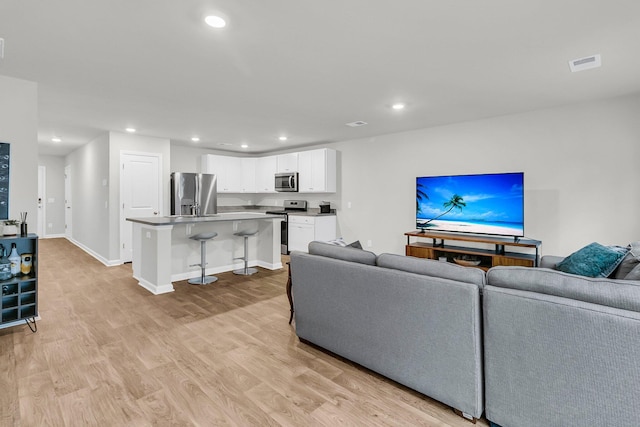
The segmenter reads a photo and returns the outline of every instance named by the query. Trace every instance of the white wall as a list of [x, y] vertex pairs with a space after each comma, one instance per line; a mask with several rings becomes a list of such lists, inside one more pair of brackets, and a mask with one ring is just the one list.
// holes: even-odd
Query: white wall
[[[150, 137], [113, 132], [109, 132], [101, 135], [68, 155], [65, 162], [72, 167], [72, 214], [73, 218], [72, 237], [74, 242], [108, 265], [119, 263], [120, 253], [120, 152], [141, 153], [158, 153], [163, 157], [161, 165], [163, 176], [168, 176], [170, 161], [170, 143], [168, 139]], [[168, 177], [163, 193], [163, 204], [165, 212], [169, 212], [169, 182]]]
[[66, 157], [66, 165], [71, 166], [71, 190], [72, 232], [71, 239], [77, 244], [107, 264], [111, 260], [109, 248], [110, 235], [109, 220], [109, 138], [107, 133], [99, 136], [70, 154]]
[[170, 172], [180, 172], [201, 173], [201, 167], [200, 156], [204, 154], [215, 154], [214, 150], [195, 147], [189, 147], [175, 144], [171, 144]]
[[46, 200], [42, 200], [45, 207], [45, 236], [60, 236], [65, 234], [65, 211], [64, 174], [65, 158], [61, 156], [40, 155], [38, 158], [38, 165], [46, 167]]
[[640, 94], [597, 102], [568, 106], [365, 139], [337, 143], [331, 145], [342, 153], [342, 177], [340, 181], [338, 221], [341, 235], [347, 240], [373, 241], [371, 249], [377, 252], [404, 253], [405, 237], [402, 233], [415, 229], [415, 176], [525, 171], [525, 233], [527, 237], [543, 240], [542, 254], [566, 255], [593, 241], [605, 244], [626, 244], [640, 239], [640, 168], [638, 164], [640, 151]]
[[27, 212], [28, 216], [27, 221], [30, 232], [35, 233], [37, 229], [37, 168], [38, 164], [37, 157], [38, 150], [37, 141], [37, 83], [6, 77], [0, 75], [0, 142], [11, 143], [10, 185], [9, 206], [9, 219], [20, 219], [20, 212]]

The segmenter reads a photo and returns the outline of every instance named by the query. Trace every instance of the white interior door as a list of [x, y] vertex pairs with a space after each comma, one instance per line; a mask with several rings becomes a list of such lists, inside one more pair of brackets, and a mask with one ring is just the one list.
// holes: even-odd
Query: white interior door
[[71, 166], [66, 166], [64, 170], [65, 178], [65, 235], [68, 239], [72, 239], [72, 193], [71, 189], [72, 187], [72, 183]]
[[161, 153], [121, 153], [121, 173], [120, 180], [121, 216], [120, 220], [121, 250], [120, 258], [123, 263], [132, 261], [132, 224], [125, 218], [150, 217], [161, 215], [163, 181], [160, 168], [161, 160]]
[[45, 224], [46, 220], [46, 166], [38, 166], [38, 200], [37, 223], [37, 232], [38, 236], [43, 237], [45, 236], [46, 228]]

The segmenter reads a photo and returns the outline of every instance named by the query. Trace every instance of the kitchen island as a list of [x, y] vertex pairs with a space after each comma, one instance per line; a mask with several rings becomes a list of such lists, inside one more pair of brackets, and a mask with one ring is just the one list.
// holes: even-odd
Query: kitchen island
[[142, 287], [157, 295], [174, 291], [172, 282], [184, 280], [200, 275], [199, 267], [189, 267], [200, 262], [200, 243], [188, 238], [194, 234], [213, 231], [219, 233], [215, 238], [207, 242], [207, 258], [206, 275], [215, 274], [240, 268], [241, 261], [233, 259], [243, 256], [244, 247], [243, 239], [234, 235], [235, 232], [245, 230], [258, 230], [257, 234], [249, 240], [249, 265], [273, 270], [282, 268], [280, 249], [280, 228], [281, 216], [254, 212], [227, 212], [214, 215], [198, 217], [192, 216], [182, 216], [139, 218], [127, 218], [133, 225], [133, 255], [132, 260], [133, 276]]

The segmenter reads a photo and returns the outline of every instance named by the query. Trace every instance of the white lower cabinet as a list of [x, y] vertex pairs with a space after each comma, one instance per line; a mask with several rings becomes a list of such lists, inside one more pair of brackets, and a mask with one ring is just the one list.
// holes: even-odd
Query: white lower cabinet
[[288, 247], [289, 251], [308, 251], [308, 244], [314, 240], [325, 241], [336, 239], [336, 215], [318, 216], [310, 216], [294, 215], [288, 214]]

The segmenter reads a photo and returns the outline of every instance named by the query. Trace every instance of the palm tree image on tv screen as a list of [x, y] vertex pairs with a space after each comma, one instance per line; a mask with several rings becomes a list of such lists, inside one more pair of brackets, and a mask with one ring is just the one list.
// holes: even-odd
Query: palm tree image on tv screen
[[524, 237], [524, 173], [500, 173], [494, 174], [417, 177], [416, 182], [416, 227], [424, 231], [449, 231], [482, 234], [488, 234]]

